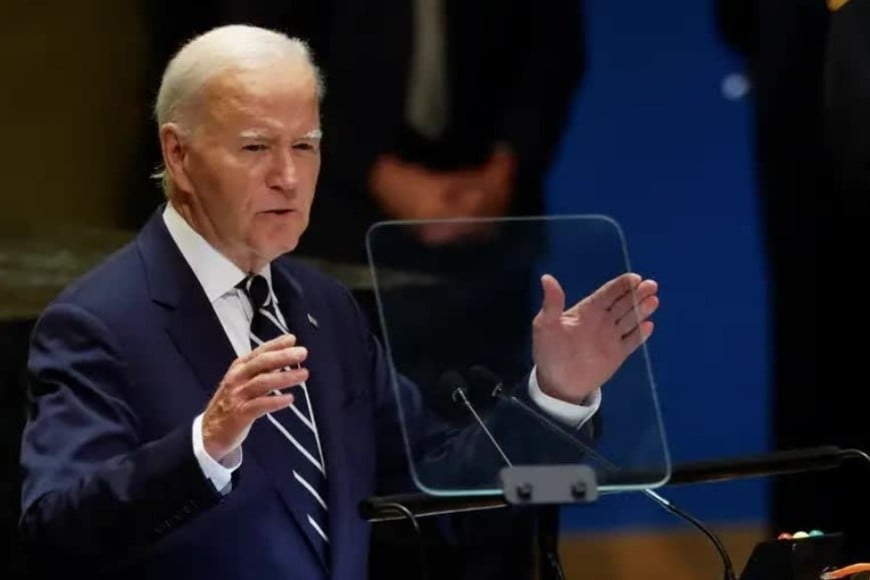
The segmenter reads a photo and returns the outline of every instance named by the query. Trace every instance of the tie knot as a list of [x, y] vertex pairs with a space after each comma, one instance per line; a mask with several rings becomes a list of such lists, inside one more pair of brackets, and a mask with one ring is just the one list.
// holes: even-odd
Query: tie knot
[[262, 275], [253, 275], [247, 277], [241, 282], [237, 286], [247, 294], [255, 310], [259, 309], [267, 303], [269, 295], [269, 289], [267, 280]]

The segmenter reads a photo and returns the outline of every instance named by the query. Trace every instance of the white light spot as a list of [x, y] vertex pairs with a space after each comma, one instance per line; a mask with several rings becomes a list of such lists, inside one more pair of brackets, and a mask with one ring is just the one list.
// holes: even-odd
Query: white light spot
[[742, 99], [748, 94], [751, 89], [751, 84], [748, 78], [743, 73], [730, 73], [723, 78], [721, 84], [721, 90], [722, 94], [725, 99], [734, 101]]

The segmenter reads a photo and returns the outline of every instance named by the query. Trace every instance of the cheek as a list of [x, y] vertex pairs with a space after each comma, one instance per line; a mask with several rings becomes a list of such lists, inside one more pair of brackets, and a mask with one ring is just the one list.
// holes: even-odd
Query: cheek
[[236, 176], [239, 172], [238, 164], [229, 155], [212, 152], [208, 155], [204, 155], [191, 161], [190, 172], [198, 193], [204, 202], [216, 198], [226, 198], [226, 192], [237, 188], [238, 180]]
[[237, 239], [255, 235], [253, 200], [257, 189], [255, 185], [250, 182], [248, 170], [228, 163], [223, 163], [211, 167], [205, 182], [207, 189], [201, 194], [201, 199], [216, 227], [220, 228], [226, 236]]
[[307, 204], [310, 207], [316, 188], [320, 167], [320, 159], [318, 158], [311, 161], [304, 169], [302, 176], [302, 193], [305, 195]]
[[250, 167], [234, 161], [229, 161], [216, 167], [213, 174], [214, 178], [213, 190], [216, 196], [221, 198], [223, 206], [232, 213], [235, 220], [250, 220], [254, 210], [255, 200], [258, 192], [262, 190], [262, 180], [258, 175], [256, 167]]

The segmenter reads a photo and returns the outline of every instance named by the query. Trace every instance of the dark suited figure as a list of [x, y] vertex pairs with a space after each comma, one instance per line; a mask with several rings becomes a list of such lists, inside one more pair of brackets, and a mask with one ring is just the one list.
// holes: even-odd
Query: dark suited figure
[[[543, 213], [542, 184], [558, 144], [583, 69], [584, 53], [580, 4], [577, 0], [516, 1], [404, 0], [291, 2], [216, 0], [204, 21], [243, 22], [279, 29], [309, 41], [329, 84], [323, 105], [324, 163], [310, 227], [297, 249], [297, 255], [366, 265], [365, 237], [368, 226], [380, 220], [531, 215]], [[543, 241], [538, 236], [508, 237], [482, 226], [430, 226], [380, 239], [377, 256], [381, 267], [432, 271], [449, 279], [449, 291], [434, 296], [405, 290], [389, 295], [391, 334], [401, 338], [392, 346], [399, 369], [422, 384], [433, 384], [442, 370], [483, 363], [510, 380], [523, 372], [521, 361], [528, 359], [528, 316], [505, 316], [504, 312], [527, 312], [535, 294], [530, 268]], [[533, 519], [529, 513], [503, 511], [453, 517], [449, 522], [423, 522], [433, 547], [431, 562], [443, 564], [442, 576], [477, 578], [526, 578], [531, 570]], [[396, 556], [414, 554], [406, 524], [376, 525], [372, 574], [374, 578], [399, 565]], [[361, 291], [356, 295], [374, 328], [380, 329], [373, 293]], [[430, 405], [444, 404], [437, 396], [424, 392]], [[412, 572], [417, 561], [410, 558], [405, 564]]]
[[[830, 196], [836, 212], [836, 226], [832, 232], [836, 250], [830, 254], [828, 278], [864, 267], [868, 246], [866, 232], [870, 211], [870, 3], [866, 0], [830, 0], [830, 25], [825, 53], [824, 102], [825, 140], [831, 156], [833, 172]], [[862, 337], [855, 341], [837, 340], [836, 353], [831, 353], [828, 366], [830, 386], [837, 388], [829, 397], [836, 402], [835, 413], [824, 416], [833, 417], [839, 445], [870, 450], [870, 436], [863, 413], [863, 378], [867, 375], [866, 342]], [[840, 485], [834, 492], [837, 513], [842, 519], [848, 542], [849, 555], [852, 561], [867, 561], [870, 557], [870, 505], [865, 491], [870, 480], [866, 464], [850, 463], [843, 468]], [[827, 337], [846, 337], [855, 328], [860, 336], [870, 324], [870, 316], [866, 309], [857, 309], [850, 317], [831, 316]], [[843, 304], [843, 289], [830, 287], [829, 304]]]
[[[867, 14], [868, 3], [852, 1], [832, 15], [824, 0], [726, 0], [719, 3], [720, 26], [725, 38], [745, 55], [752, 74], [755, 96], [756, 171], [763, 214], [771, 289], [773, 397], [773, 445], [779, 449], [829, 444], [867, 449], [870, 442], [861, 414], [863, 395], [856, 382], [866, 374], [863, 340], [844, 339], [854, 330], [868, 327], [866, 309], [848, 307], [849, 291], [831, 282], [864, 262], [870, 150], [868, 115], [868, 19], [861, 28], [858, 13]], [[773, 479], [770, 516], [773, 532], [815, 528], [846, 533], [847, 557], [852, 561], [870, 558], [870, 534], [866, 531], [870, 508], [866, 502], [867, 468], [853, 463], [838, 471]], [[852, 313], [843, 317], [837, 310], [842, 307]], [[819, 416], [826, 419], [806, 427]]]

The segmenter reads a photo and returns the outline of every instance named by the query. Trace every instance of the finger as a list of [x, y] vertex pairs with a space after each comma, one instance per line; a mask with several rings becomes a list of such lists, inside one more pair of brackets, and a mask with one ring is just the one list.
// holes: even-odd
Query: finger
[[543, 294], [541, 313], [542, 318], [546, 321], [559, 319], [564, 311], [565, 307], [565, 295], [564, 291], [556, 278], [548, 274], [544, 274], [541, 279]]
[[638, 324], [643, 322], [649, 318], [657, 309], [659, 305], [659, 300], [657, 296], [648, 296], [616, 323], [617, 329], [621, 336], [628, 335]]
[[259, 397], [245, 402], [241, 408], [244, 414], [252, 420], [261, 417], [266, 414], [280, 410], [289, 407], [293, 402], [294, 398], [292, 394], [284, 394], [280, 395], [268, 395]]
[[245, 383], [238, 388], [237, 396], [244, 400], [250, 400], [267, 394], [275, 390], [279, 390], [298, 385], [308, 379], [309, 373], [307, 369], [302, 368], [260, 374]]
[[635, 305], [638, 305], [648, 298], [656, 294], [658, 287], [657, 281], [649, 280], [644, 280], [632, 291], [628, 292], [614, 303], [610, 311], [614, 315], [614, 319], [619, 323], [623, 317], [630, 313], [634, 310]]
[[244, 364], [266, 352], [271, 352], [291, 347], [295, 345], [296, 341], [295, 335], [288, 333], [263, 343], [248, 353], [236, 359], [231, 367]]
[[235, 378], [244, 381], [262, 373], [266, 373], [281, 369], [288, 366], [298, 365], [306, 360], [308, 352], [305, 347], [297, 346], [293, 346], [279, 351], [268, 351], [260, 353], [254, 358], [244, 363], [235, 369]]
[[618, 300], [624, 297], [641, 282], [641, 277], [635, 273], [625, 273], [607, 282], [592, 293], [591, 300], [595, 305], [605, 310], [610, 311]]
[[634, 328], [631, 332], [622, 337], [622, 343], [625, 355], [625, 357], [629, 355], [650, 337], [654, 329], [654, 322], [647, 320], [636, 326]]

